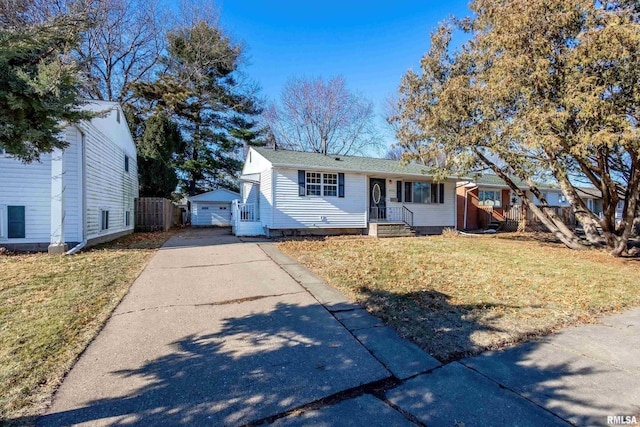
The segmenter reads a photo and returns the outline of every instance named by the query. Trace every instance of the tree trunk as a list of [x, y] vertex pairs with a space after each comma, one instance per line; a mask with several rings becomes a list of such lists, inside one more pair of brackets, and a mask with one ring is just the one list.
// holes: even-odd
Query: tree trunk
[[628, 248], [628, 243], [633, 231], [634, 219], [638, 206], [638, 201], [640, 194], [640, 171], [637, 157], [632, 159], [632, 163], [630, 177], [626, 193], [627, 197], [625, 201], [625, 208], [618, 230], [621, 230], [620, 236], [616, 239], [616, 243], [613, 247], [611, 254], [615, 256], [620, 256], [626, 252]]
[[[516, 186], [512, 179], [496, 165], [485, 156], [478, 150], [474, 149], [475, 154], [501, 178], [516, 194], [533, 214], [536, 215], [549, 231], [564, 244], [571, 249], [580, 250], [584, 250], [590, 248], [570, 230], [558, 216], [554, 213], [542, 210], [532, 202], [520, 188]], [[535, 186], [529, 188], [541, 201], [542, 196]]]
[[557, 162], [552, 162], [553, 174], [567, 198], [577, 220], [582, 226], [587, 240], [594, 245], [599, 246], [603, 246], [604, 240], [598, 231], [599, 219], [596, 220], [595, 215], [589, 211], [583, 200], [579, 196], [576, 191], [574, 186], [570, 183], [565, 173], [557, 167]]

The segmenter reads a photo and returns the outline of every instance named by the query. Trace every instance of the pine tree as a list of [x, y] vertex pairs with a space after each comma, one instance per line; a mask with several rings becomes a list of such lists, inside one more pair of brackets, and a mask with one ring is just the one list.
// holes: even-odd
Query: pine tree
[[154, 83], [143, 83], [135, 85], [135, 94], [153, 103], [160, 109], [167, 111], [179, 125], [185, 141], [184, 148], [178, 159], [177, 166], [184, 189], [190, 196], [217, 187], [237, 188], [235, 180], [242, 165], [241, 153], [244, 142], [254, 140], [252, 115], [260, 113], [255, 97], [240, 84], [237, 71], [240, 63], [241, 46], [234, 44], [219, 27], [208, 22], [200, 20], [191, 25], [176, 28], [168, 33], [168, 55], [164, 60], [168, 70]]
[[183, 141], [178, 126], [163, 114], [156, 114], [147, 119], [144, 132], [137, 145], [139, 179], [140, 197], [170, 197], [179, 183], [175, 166], [175, 155], [183, 150]]
[[64, 148], [67, 144], [58, 137], [64, 126], [93, 117], [89, 112], [78, 110], [82, 102], [76, 88], [79, 80], [77, 67], [68, 54], [79, 42], [80, 32], [86, 23], [83, 18], [60, 15], [41, 23], [23, 22], [19, 25], [5, 18], [0, 27], [0, 146], [9, 154], [25, 162], [37, 161], [42, 153], [50, 152], [56, 148]]

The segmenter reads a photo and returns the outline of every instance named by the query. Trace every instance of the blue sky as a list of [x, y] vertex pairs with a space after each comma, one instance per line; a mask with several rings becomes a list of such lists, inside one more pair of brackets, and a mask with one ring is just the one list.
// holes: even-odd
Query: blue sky
[[276, 100], [286, 80], [293, 76], [322, 77], [326, 79], [342, 74], [351, 90], [361, 93], [374, 102], [378, 117], [378, 125], [388, 144], [391, 137], [383, 123], [382, 104], [389, 94], [396, 93], [402, 76], [410, 68], [417, 69], [422, 55], [428, 48], [430, 31], [450, 15], [465, 16], [469, 14], [468, 0], [453, 0], [447, 1], [427, 0], [417, 1], [401, 0], [389, 1], [373, 0], [369, 1], [331, 0], [312, 2], [301, 0], [295, 1], [219, 0], [216, 5], [220, 9], [222, 26], [246, 46], [249, 63], [245, 68], [246, 73], [262, 87], [262, 94], [266, 99]]

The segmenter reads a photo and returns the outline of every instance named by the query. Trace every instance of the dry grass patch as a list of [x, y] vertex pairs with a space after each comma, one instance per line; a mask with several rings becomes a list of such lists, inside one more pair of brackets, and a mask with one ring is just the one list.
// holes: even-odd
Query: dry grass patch
[[279, 248], [323, 277], [331, 284], [440, 360], [447, 361], [516, 343], [572, 324], [592, 322], [601, 314], [640, 304], [640, 289], [638, 282], [640, 267], [638, 260], [616, 259], [600, 251], [577, 252], [539, 238], [469, 237], [451, 235], [411, 239], [406, 238], [354, 240], [294, 241], [280, 243]]
[[0, 256], [0, 420], [10, 424], [30, 424], [46, 406], [53, 392], [76, 359], [101, 328], [156, 249], [175, 232], [163, 233], [135, 233], [108, 244], [70, 256], [50, 256], [46, 254], [17, 254]]

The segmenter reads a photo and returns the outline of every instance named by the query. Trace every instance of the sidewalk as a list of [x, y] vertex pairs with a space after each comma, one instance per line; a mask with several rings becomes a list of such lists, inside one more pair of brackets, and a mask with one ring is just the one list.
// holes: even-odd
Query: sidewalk
[[531, 425], [606, 425], [606, 415], [640, 415], [640, 309], [609, 317], [602, 324], [573, 328], [541, 341], [441, 366], [439, 362], [405, 340], [279, 251], [271, 243], [243, 242], [221, 229], [189, 230], [173, 237], [154, 257], [93, 343], [88, 348], [59, 388], [49, 413], [39, 419], [38, 425], [265, 425], [387, 426], [396, 425]]

